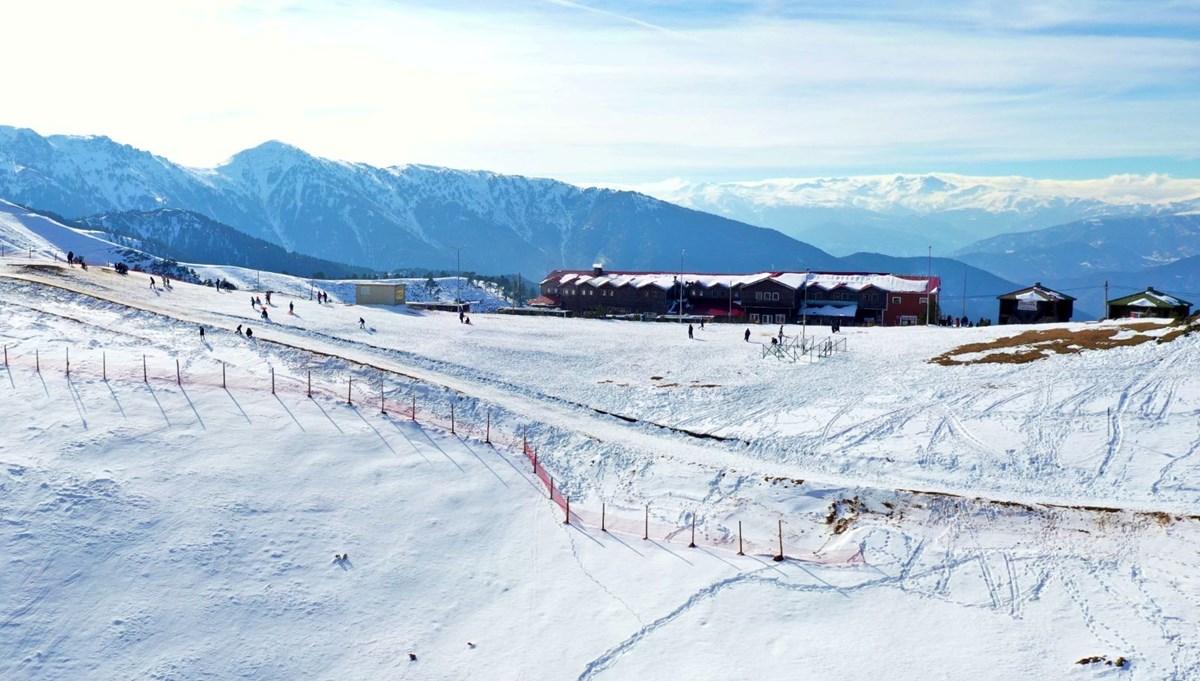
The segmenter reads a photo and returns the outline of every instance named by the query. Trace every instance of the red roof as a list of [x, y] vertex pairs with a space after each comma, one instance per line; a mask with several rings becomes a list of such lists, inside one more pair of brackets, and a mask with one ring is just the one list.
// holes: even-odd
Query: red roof
[[559, 305], [559, 300], [548, 296], [540, 296], [527, 302], [529, 306], [536, 306], [555, 307]]

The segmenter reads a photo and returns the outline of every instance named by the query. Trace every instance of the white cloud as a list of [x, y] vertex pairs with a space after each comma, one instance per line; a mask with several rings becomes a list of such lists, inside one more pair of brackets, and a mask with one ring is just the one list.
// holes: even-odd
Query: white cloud
[[[1082, 21], [1071, 3], [1043, 3], [1016, 15], [987, 2], [962, 5], [955, 20], [973, 27], [964, 31], [913, 13], [879, 20], [792, 16], [764, 6], [718, 21], [670, 21], [671, 3], [649, 3], [647, 19], [633, 9], [559, 0], [520, 4], [458, 3], [437, 10], [408, 3], [242, 3], [234, 0], [159, 2], [134, 0], [100, 3], [43, 1], [7, 8], [0, 56], [10, 65], [0, 122], [54, 132], [105, 134], [191, 165], [207, 165], [267, 138], [283, 139], [320, 155], [381, 164], [424, 162], [584, 180], [703, 173], [714, 169], [829, 168], [977, 159], [1027, 159], [1197, 155], [1200, 139], [1192, 121], [1200, 106], [1200, 49], [1192, 39], [1048, 33], [1041, 29]], [[1096, 3], [1097, 16], [1109, 18], [1119, 5]], [[992, 17], [998, 30], [980, 30]]]

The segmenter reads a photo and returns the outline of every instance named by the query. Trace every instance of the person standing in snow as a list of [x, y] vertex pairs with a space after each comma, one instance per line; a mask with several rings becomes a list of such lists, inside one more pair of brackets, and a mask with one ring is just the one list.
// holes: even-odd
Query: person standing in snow
[[747, 328], [744, 334], [744, 338], [745, 342], [749, 342], [751, 332], [749, 328]]
[[203, 326], [199, 326], [199, 334], [202, 341], [202, 343], [205, 339], [205, 330]]
[[257, 305], [255, 297], [252, 294], [251, 299], [252, 308], [257, 309]]
[[155, 281], [152, 275], [150, 278], [149, 276], [149, 285], [151, 289], [155, 289]]
[[294, 315], [294, 302], [289, 302], [289, 314]]
[[365, 329], [365, 321], [361, 316], [359, 320], [359, 325], [360, 329]]
[[261, 316], [263, 320], [267, 320], [269, 319], [268, 312], [265, 306], [264, 306], [261, 311]]
[[688, 328], [688, 337], [690, 340], [694, 338], [694, 334], [693, 325], [689, 323]]
[[73, 266], [74, 262], [74, 255], [73, 251], [68, 251], [67, 257], [67, 261], [69, 265]]
[[245, 335], [247, 339], [248, 339], [252, 338], [253, 334], [251, 328], [247, 326], [245, 330]]
[[242, 326], [240, 323], [237, 327], [236, 332], [238, 335], [242, 335], [243, 331], [242, 330]]

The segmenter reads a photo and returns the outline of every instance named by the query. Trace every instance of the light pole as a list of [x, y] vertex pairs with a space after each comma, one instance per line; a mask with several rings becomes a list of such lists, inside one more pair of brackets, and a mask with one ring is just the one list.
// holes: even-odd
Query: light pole
[[805, 270], [804, 289], [802, 296], [802, 348], [805, 344], [806, 340], [807, 312], [807, 292], [810, 274], [808, 265], [804, 262], [803, 266]]
[[683, 305], [684, 269], [684, 259], [685, 249], [681, 249], [681, 261], [679, 279], [679, 307], [678, 311], [679, 317], [679, 322], [683, 323]]
[[927, 306], [926, 325], [932, 324], [931, 315], [932, 290], [930, 290], [931, 282], [931, 256], [932, 246], [928, 245], [927, 268]]
[[461, 250], [465, 248], [466, 244], [461, 246], [451, 247], [450, 248], [456, 251], [456, 267], [458, 271], [457, 290], [455, 303], [461, 303], [461, 286], [462, 282], [461, 259]]

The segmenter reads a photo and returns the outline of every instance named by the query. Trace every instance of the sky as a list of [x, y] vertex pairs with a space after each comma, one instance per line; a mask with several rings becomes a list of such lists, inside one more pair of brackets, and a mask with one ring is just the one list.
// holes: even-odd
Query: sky
[[935, 171], [980, 175], [1012, 174], [1070, 179], [1148, 172], [1200, 178], [1200, 3], [1085, 0], [919, 2], [771, 0], [307, 0], [107, 0], [7, 3], [0, 11], [0, 58], [6, 64], [0, 122], [51, 134], [100, 134], [194, 167], [213, 167], [238, 151], [273, 138], [318, 155], [382, 166], [421, 163], [549, 177], [586, 184], [645, 182], [677, 177], [700, 181]]

